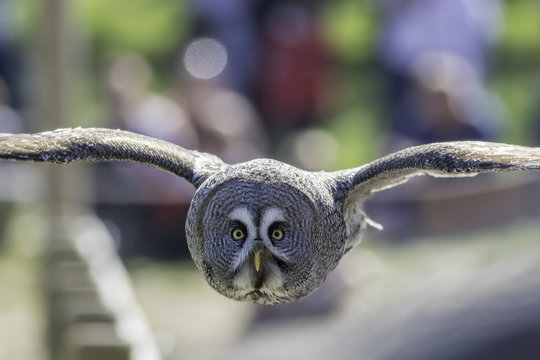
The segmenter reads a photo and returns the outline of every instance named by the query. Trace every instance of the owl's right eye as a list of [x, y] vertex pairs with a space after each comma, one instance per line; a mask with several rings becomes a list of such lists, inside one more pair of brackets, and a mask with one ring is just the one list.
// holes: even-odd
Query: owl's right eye
[[231, 234], [233, 239], [236, 240], [241, 240], [245, 238], [246, 237], [245, 232], [242, 228], [238, 227], [237, 227], [233, 229]]

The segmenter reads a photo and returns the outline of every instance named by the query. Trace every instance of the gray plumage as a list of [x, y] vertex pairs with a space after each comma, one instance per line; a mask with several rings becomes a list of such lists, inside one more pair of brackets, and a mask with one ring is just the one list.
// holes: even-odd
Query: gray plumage
[[444, 177], [473, 176], [482, 172], [505, 171], [525, 169], [540, 169], [540, 149], [487, 142], [451, 142], [430, 144], [408, 148], [357, 168], [328, 173], [324, 172], [308, 172], [271, 159], [258, 159], [234, 165], [226, 164], [213, 155], [185, 149], [167, 142], [121, 130], [75, 128], [32, 134], [0, 135], [0, 159], [62, 163], [68, 163], [85, 160], [96, 161], [126, 161], [139, 163], [170, 172], [184, 178], [197, 188], [189, 210], [186, 227], [188, 245], [194, 261], [210, 285], [223, 295], [236, 300], [260, 303], [280, 303], [294, 301], [314, 291], [337, 265], [344, 254], [359, 243], [368, 225], [376, 226], [364, 213], [361, 207], [363, 201], [375, 192], [397, 185], [414, 176], [425, 174]]

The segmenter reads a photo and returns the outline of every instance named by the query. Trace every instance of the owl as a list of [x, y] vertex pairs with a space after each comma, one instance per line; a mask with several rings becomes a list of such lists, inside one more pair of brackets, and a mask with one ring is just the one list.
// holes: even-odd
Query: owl
[[436, 143], [407, 148], [356, 168], [332, 172], [309, 172], [272, 159], [259, 159], [237, 164], [226, 164], [214, 155], [186, 149], [164, 141], [122, 130], [73, 128], [33, 134], [0, 135], [0, 159], [60, 163], [70, 163], [84, 160], [95, 161], [128, 161], [154, 167], [169, 172], [185, 179], [197, 189], [190, 206], [186, 222], [186, 232], [189, 250], [196, 265], [210, 286], [222, 294], [234, 300], [266, 304], [291, 302], [308, 295], [320, 286], [346, 253], [359, 244], [368, 226], [380, 227], [367, 217], [362, 208], [362, 202], [374, 193], [403, 183], [411, 177], [424, 174], [440, 177], [472, 176], [482, 172], [505, 171], [525, 169], [540, 169], [540, 149], [505, 144], [471, 141]]

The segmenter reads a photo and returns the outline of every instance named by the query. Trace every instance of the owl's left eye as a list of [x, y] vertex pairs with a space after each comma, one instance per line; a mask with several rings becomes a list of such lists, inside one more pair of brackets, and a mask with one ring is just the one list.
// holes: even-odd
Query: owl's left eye
[[278, 240], [278, 241], [283, 239], [284, 234], [283, 230], [279, 229], [272, 229], [270, 232], [271, 239]]
[[237, 227], [233, 229], [231, 235], [232, 236], [234, 240], [240, 240], [244, 239], [246, 235], [243, 229], [239, 227]]

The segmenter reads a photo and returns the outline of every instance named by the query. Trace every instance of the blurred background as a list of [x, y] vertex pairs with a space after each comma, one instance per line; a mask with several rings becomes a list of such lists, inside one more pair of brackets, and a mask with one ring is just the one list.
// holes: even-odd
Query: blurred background
[[[437, 141], [474, 139], [540, 146], [540, 2], [533, 0], [336, 0], [332, 1], [230, 0], [83, 0], [0, 0], [0, 133], [33, 132], [75, 126], [121, 128], [171, 141], [187, 148], [212, 152], [231, 164], [259, 157], [272, 157], [309, 170], [336, 170], [360, 165], [407, 146]], [[369, 215], [386, 229], [369, 233], [363, 245], [349, 254], [324, 287], [298, 304], [269, 307], [235, 303], [210, 290], [191, 262], [185, 241], [184, 222], [194, 189], [181, 178], [131, 164], [103, 163], [65, 166], [0, 163], [0, 358], [81, 358], [66, 351], [57, 357], [52, 348], [65, 340], [49, 339], [70, 326], [51, 327], [49, 283], [51, 243], [56, 223], [50, 214], [93, 213], [100, 219], [127, 272], [132, 289], [162, 359], [262, 358], [283, 357], [394, 359], [452, 359], [507, 358], [508, 353], [523, 358], [540, 358], [540, 350], [533, 340], [540, 336], [540, 176], [531, 173], [478, 176], [472, 179], [418, 179], [375, 196], [365, 206]], [[78, 249], [75, 258], [87, 256]]]

